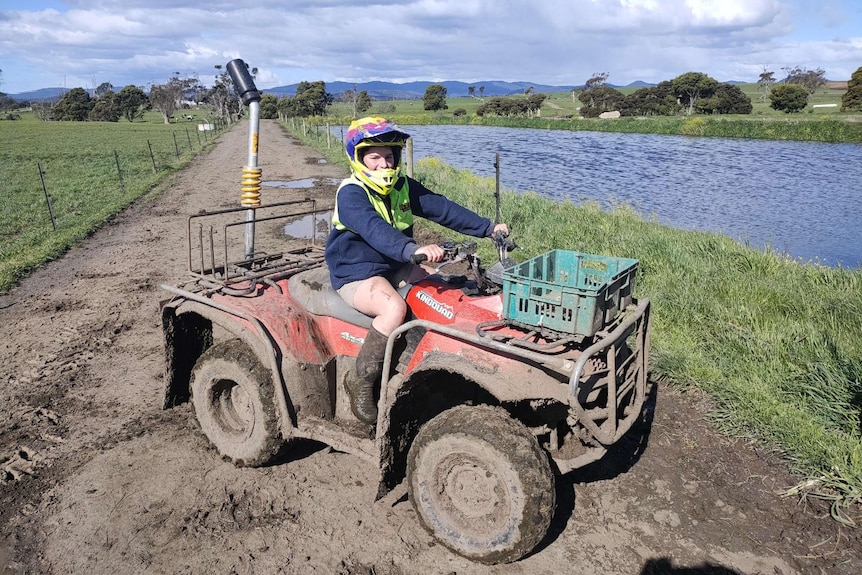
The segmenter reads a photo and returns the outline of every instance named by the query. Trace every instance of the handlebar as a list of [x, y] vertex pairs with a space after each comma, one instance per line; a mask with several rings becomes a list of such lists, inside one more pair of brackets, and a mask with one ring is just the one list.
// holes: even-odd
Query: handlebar
[[[454, 262], [465, 258], [466, 256], [475, 254], [477, 250], [477, 245], [475, 241], [469, 241], [458, 243], [450, 241], [445, 241], [437, 244], [444, 250], [443, 262]], [[415, 264], [420, 264], [425, 262], [429, 259], [426, 254], [418, 254], [414, 253], [410, 258], [410, 263]]]

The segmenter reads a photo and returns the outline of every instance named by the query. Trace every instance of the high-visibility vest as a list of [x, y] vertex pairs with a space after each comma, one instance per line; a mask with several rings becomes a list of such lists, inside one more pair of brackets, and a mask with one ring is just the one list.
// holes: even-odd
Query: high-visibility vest
[[[388, 196], [382, 196], [373, 192], [363, 185], [362, 181], [354, 175], [342, 181], [336, 193], [336, 199], [333, 211], [332, 223], [334, 227], [340, 231], [347, 230], [354, 231], [340, 222], [338, 214], [338, 193], [346, 185], [355, 184], [360, 186], [366, 193], [371, 204], [379, 215], [388, 223], [400, 231], [404, 230], [412, 226], [414, 218], [411, 208], [409, 194], [409, 187], [406, 177], [400, 177], [395, 186]], [[390, 199], [388, 205], [384, 198]]]

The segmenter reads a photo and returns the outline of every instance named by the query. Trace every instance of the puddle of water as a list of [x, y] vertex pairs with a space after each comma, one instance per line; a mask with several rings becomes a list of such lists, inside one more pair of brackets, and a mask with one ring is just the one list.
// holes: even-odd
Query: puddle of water
[[283, 229], [283, 233], [288, 236], [299, 239], [325, 239], [331, 226], [332, 212], [327, 211], [307, 215], [284, 225]]
[[293, 189], [302, 189], [315, 187], [315, 185], [337, 185], [342, 180], [335, 178], [307, 178], [303, 179], [286, 181], [269, 181], [261, 182], [261, 185], [271, 187]]

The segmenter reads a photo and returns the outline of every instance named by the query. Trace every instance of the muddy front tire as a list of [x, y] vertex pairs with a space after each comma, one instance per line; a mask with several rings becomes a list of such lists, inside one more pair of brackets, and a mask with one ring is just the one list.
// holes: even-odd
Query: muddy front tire
[[279, 422], [275, 402], [271, 370], [265, 368], [248, 346], [238, 340], [232, 340], [212, 346], [199, 358], [193, 370], [190, 384], [192, 401], [197, 419], [204, 433], [222, 456], [239, 466], [261, 466], [271, 462], [286, 444], [279, 430]]
[[486, 406], [457, 406], [438, 415], [420, 429], [408, 455], [408, 488], [411, 501], [423, 525], [446, 547], [472, 560], [489, 564], [515, 561], [533, 550], [546, 534], [555, 508], [554, 475], [547, 456], [531, 433], [502, 409]]

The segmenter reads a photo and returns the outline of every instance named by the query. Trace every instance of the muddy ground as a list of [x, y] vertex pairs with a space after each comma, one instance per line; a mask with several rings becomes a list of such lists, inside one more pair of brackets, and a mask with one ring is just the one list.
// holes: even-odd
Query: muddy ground
[[[216, 148], [179, 174], [166, 192], [141, 201], [61, 259], [35, 272], [0, 301], [0, 574], [122, 573], [517, 574], [807, 574], [855, 575], [862, 572], [861, 534], [831, 520], [824, 505], [777, 495], [800, 481], [777, 455], [743, 442], [723, 439], [703, 417], [708, 403], [696, 394], [682, 394], [662, 384], [654, 386], [647, 417], [607, 459], [563, 477], [551, 533], [535, 552], [517, 563], [495, 566], [476, 565], [449, 552], [423, 530], [406, 498], [389, 498], [375, 503], [376, 471], [358, 458], [309, 442], [278, 465], [257, 469], [236, 468], [222, 461], [200, 432], [189, 405], [162, 411], [163, 370], [159, 302], [166, 297], [159, 284], [179, 282], [185, 275], [185, 217], [203, 208], [233, 207], [238, 202], [240, 169], [247, 157], [247, 126], [241, 125], [222, 135]], [[259, 161], [266, 181], [342, 177], [341, 169], [317, 161], [316, 151], [298, 146], [271, 121], [263, 121]], [[265, 203], [316, 193], [331, 201], [334, 186], [324, 178], [325, 185], [306, 190], [266, 188]]]

